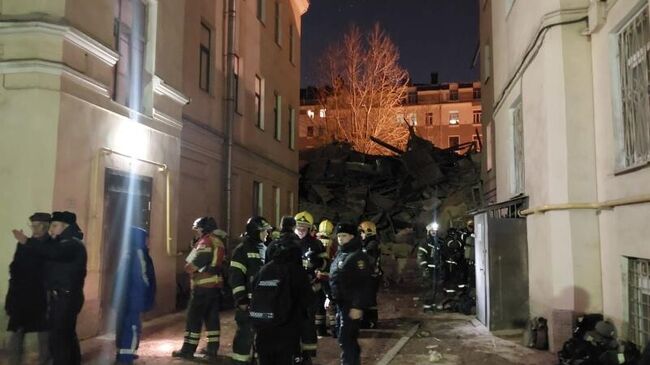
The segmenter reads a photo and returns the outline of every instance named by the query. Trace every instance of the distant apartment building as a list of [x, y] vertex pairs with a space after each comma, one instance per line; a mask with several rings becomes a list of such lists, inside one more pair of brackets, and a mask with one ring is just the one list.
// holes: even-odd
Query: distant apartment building
[[[473, 142], [478, 144], [478, 140], [482, 138], [481, 127], [481, 87], [479, 82], [473, 83], [459, 83], [416, 85], [409, 87], [407, 97], [404, 101], [403, 105], [395, 114], [395, 124], [406, 123], [413, 127], [417, 135], [430, 141], [438, 147], [443, 149]], [[332, 112], [323, 107], [316, 97], [312, 89], [303, 89], [302, 93], [299, 120], [299, 145], [300, 151], [319, 147], [331, 140], [326, 131], [325, 124], [333, 122], [328, 120], [328, 113]]]

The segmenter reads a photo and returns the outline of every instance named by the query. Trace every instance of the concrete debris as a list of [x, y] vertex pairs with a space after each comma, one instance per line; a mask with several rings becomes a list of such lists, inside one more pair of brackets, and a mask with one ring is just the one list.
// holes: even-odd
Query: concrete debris
[[481, 206], [480, 181], [480, 158], [473, 143], [447, 149], [440, 149], [412, 132], [405, 152], [377, 139], [372, 140], [393, 152], [395, 156], [370, 156], [353, 151], [349, 145], [341, 143], [333, 143], [320, 148], [301, 152], [300, 209], [310, 211], [317, 220], [326, 218], [336, 221], [374, 220], [384, 240], [392, 242], [413, 243], [407, 238], [396, 239], [406, 228], [421, 235], [425, 226], [436, 218], [442, 229], [453, 225], [454, 219], [462, 219], [468, 210]]
[[435, 351], [430, 351], [429, 354], [429, 361], [433, 363], [441, 361], [443, 359], [443, 355], [439, 352]]

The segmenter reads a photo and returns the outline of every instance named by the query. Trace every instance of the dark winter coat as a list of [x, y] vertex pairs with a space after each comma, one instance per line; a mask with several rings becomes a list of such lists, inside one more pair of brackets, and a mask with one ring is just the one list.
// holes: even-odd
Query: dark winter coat
[[51, 245], [50, 238], [46, 236], [41, 239], [30, 239], [26, 245], [17, 244], [13, 260], [10, 266], [10, 274], [9, 287], [5, 302], [5, 311], [9, 317], [8, 330], [14, 332], [22, 328], [26, 332], [40, 332], [46, 330], [46, 314], [47, 308], [44, 281], [44, 260], [29, 254], [27, 245]]
[[341, 246], [331, 266], [330, 273], [330, 285], [332, 298], [336, 303], [351, 307], [351, 308], [364, 309], [371, 305], [374, 297], [372, 289], [372, 272], [368, 255], [362, 251], [360, 238], [356, 237], [351, 241]]

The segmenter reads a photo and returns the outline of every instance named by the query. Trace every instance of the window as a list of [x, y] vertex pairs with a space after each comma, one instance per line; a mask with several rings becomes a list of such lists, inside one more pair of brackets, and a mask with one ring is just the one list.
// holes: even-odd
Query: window
[[289, 27], [289, 59], [292, 64], [296, 63], [295, 62], [294, 55], [295, 49], [294, 28], [293, 24], [292, 23]]
[[401, 124], [404, 122], [404, 114], [400, 113], [399, 113], [397, 114], [396, 115], [396, 123]]
[[326, 118], [326, 109], [320, 109], [320, 110], [319, 114], [320, 118]]
[[239, 111], [239, 87], [240, 65], [240, 60], [238, 56], [234, 54], [233, 59], [233, 86], [235, 110]]
[[276, 226], [280, 226], [281, 214], [281, 193], [279, 188], [274, 186], [273, 188], [274, 190], [274, 210], [275, 216]]
[[264, 81], [260, 77], [256, 75], [255, 82], [255, 98], [256, 120], [256, 126], [263, 130], [264, 128], [264, 115], [263, 111], [264, 101]]
[[632, 258], [628, 258], [628, 287], [629, 309], [629, 326], [630, 332], [629, 337], [632, 343], [646, 345], [650, 339], [650, 260]]
[[481, 120], [482, 112], [479, 110], [474, 110], [473, 113], [473, 124], [481, 124]]
[[487, 171], [491, 171], [493, 167], [493, 161], [494, 155], [492, 139], [493, 139], [492, 126], [492, 122], [491, 122], [487, 124], [486, 129], [486, 139], [485, 143], [487, 146], [487, 154], [486, 169]]
[[281, 116], [281, 97], [280, 95], [276, 93], [275, 95], [274, 110], [274, 115], [275, 131], [274, 136], [276, 140], [280, 141], [281, 139], [281, 123], [282, 125]]
[[253, 181], [253, 215], [263, 215], [263, 183], [258, 181]]
[[492, 60], [491, 55], [491, 47], [489, 44], [485, 44], [483, 48], [483, 60], [482, 69], [483, 67], [482, 73], [483, 83], [487, 83], [491, 76], [492, 65], [491, 64]]
[[417, 104], [418, 102], [418, 97], [417, 92], [409, 92], [408, 95], [408, 104]]
[[431, 126], [433, 125], [433, 113], [426, 113], [426, 125]]
[[524, 138], [524, 131], [522, 105], [520, 101], [511, 111], [512, 119], [513, 141], [513, 154], [514, 176], [513, 187], [512, 191], [514, 195], [523, 193], [525, 188], [525, 181]]
[[308, 110], [307, 112], [307, 116], [311, 119], [313, 120], [315, 116], [315, 114], [313, 110]]
[[644, 6], [643, 10], [618, 34], [618, 44], [620, 76], [622, 124], [620, 130], [621, 148], [622, 152], [618, 162], [621, 167], [631, 167], [650, 162], [650, 31], [648, 7]]
[[458, 89], [450, 89], [449, 94], [449, 100], [455, 101], [459, 99], [459, 94]]
[[312, 126], [308, 126], [307, 129], [307, 137], [314, 137], [314, 127]]
[[200, 62], [199, 85], [200, 89], [208, 93], [210, 92], [210, 80], [211, 58], [211, 28], [206, 25], [202, 22], [201, 25], [200, 48]]
[[295, 128], [296, 130], [295, 110], [293, 107], [289, 106], [289, 134], [290, 132], [289, 139], [289, 147], [291, 150], [295, 150]]
[[266, 21], [265, 20], [265, 0], [257, 0], [257, 18], [262, 22]]
[[115, 101], [137, 111], [142, 111], [142, 97], [145, 49], [146, 11], [144, 3], [140, 0], [117, 0], [115, 12], [115, 33], [117, 48], [120, 57], [115, 69], [115, 84], [113, 97]]
[[449, 124], [452, 125], [458, 125], [460, 121], [459, 120], [459, 112], [455, 111], [449, 113]]
[[294, 213], [294, 193], [290, 191], [289, 190], [288, 197], [289, 215], [293, 215]]
[[277, 0], [275, 3], [275, 40], [276, 44], [281, 45], [281, 39], [282, 35], [281, 30], [281, 6], [280, 4]]
[[448, 138], [449, 146], [450, 148], [458, 146], [460, 143], [460, 136], [449, 136]]
[[417, 126], [417, 114], [415, 113], [409, 113], [408, 116], [408, 120], [410, 125], [413, 126]]
[[476, 99], [480, 99], [481, 97], [481, 88], [473, 88], [473, 98]]

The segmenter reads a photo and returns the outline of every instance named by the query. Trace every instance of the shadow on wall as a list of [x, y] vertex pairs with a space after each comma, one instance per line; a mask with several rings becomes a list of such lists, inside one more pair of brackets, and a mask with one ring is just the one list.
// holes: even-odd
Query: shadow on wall
[[553, 309], [551, 318], [549, 322], [549, 340], [550, 350], [554, 352], [561, 350], [563, 345], [572, 335], [575, 321], [578, 316], [585, 314], [590, 305], [590, 295], [584, 288], [572, 286], [566, 287], [554, 298], [553, 307], [561, 306], [567, 308], [574, 308], [572, 309]]

